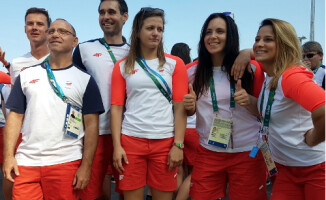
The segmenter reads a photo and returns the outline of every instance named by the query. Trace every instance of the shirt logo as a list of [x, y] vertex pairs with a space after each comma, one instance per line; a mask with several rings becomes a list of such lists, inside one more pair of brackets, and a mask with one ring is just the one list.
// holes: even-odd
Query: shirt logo
[[132, 74], [136, 74], [134, 73], [138, 72], [139, 69], [134, 69], [132, 72]]
[[68, 81], [66, 81], [66, 85], [70, 86], [71, 84], [72, 86], [72, 82]]
[[164, 69], [160, 69], [159, 72], [162, 72], [160, 73], [164, 72]]
[[124, 176], [125, 175], [119, 175], [119, 180], [122, 180]]
[[98, 57], [102, 56], [102, 53], [96, 53], [92, 56]]
[[20, 71], [22, 71], [26, 69], [27, 68], [29, 67], [23, 67], [23, 69], [22, 67]]
[[35, 79], [31, 81], [28, 83], [34, 84], [40, 80], [41, 79]]

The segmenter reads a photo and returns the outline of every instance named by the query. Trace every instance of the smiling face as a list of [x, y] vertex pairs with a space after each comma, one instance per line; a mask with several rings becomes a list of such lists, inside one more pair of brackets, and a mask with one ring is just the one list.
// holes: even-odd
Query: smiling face
[[144, 49], [157, 50], [158, 47], [162, 39], [164, 28], [164, 23], [162, 17], [155, 16], [153, 17], [149, 17], [145, 19], [142, 26], [139, 34], [140, 44], [141, 49], [146, 50]]
[[31, 13], [26, 16], [25, 27], [25, 32], [27, 36], [27, 37], [31, 43], [40, 44], [42, 44], [46, 42], [46, 35], [48, 27], [47, 23], [47, 19], [45, 15], [40, 13]]
[[122, 31], [123, 24], [127, 21], [128, 17], [127, 13], [122, 14], [121, 15], [118, 1], [111, 0], [107, 0], [102, 2], [99, 8], [99, 24], [105, 35], [112, 36], [119, 35]]
[[77, 46], [78, 42], [78, 38], [74, 36], [74, 31], [70, 25], [66, 21], [62, 20], [55, 20], [51, 25], [48, 32], [48, 47], [51, 53], [72, 53], [73, 48]]
[[273, 31], [273, 29], [271, 25], [266, 25], [262, 27], [259, 30], [255, 39], [255, 42], [253, 46], [254, 56], [255, 54], [255, 59], [259, 62], [263, 63], [264, 67], [269, 66], [274, 64], [276, 56], [276, 40], [275, 35]]
[[226, 23], [223, 18], [218, 17], [211, 20], [208, 25], [206, 32], [205, 31], [204, 43], [207, 50], [211, 55], [216, 55], [220, 56], [223, 55], [223, 51], [225, 47], [227, 35], [227, 30]]

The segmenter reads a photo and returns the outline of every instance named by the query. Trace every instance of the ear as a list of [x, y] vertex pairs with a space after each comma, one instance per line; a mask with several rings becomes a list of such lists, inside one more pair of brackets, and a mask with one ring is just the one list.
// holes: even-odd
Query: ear
[[126, 11], [123, 15], [123, 23], [126, 24], [124, 23], [128, 20], [129, 16], [127, 12]]
[[78, 44], [78, 40], [79, 42], [78, 37], [74, 37], [73, 45], [74, 49]]

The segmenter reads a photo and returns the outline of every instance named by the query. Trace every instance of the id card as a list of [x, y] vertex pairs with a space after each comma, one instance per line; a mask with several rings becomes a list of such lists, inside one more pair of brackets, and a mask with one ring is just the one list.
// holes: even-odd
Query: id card
[[226, 149], [228, 146], [230, 140], [232, 125], [232, 121], [226, 119], [215, 117], [212, 124], [208, 140], [208, 144]]
[[268, 145], [266, 141], [265, 141], [260, 145], [260, 149], [264, 158], [268, 171], [270, 176], [272, 176], [276, 174], [278, 172], [275, 164], [272, 158], [271, 153], [269, 149]]
[[72, 104], [67, 104], [66, 116], [65, 120], [64, 127], [65, 134], [70, 136], [74, 138], [78, 138], [79, 135], [82, 127], [82, 115], [81, 110], [79, 107], [71, 105]]

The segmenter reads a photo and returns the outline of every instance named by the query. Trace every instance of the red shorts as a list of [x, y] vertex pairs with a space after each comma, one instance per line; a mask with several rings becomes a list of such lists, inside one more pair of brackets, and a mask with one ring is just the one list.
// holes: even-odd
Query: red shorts
[[298, 167], [286, 166], [276, 163], [278, 170], [278, 174], [276, 174], [276, 178], [273, 186], [271, 200], [303, 200], [307, 199], [320, 200], [325, 200], [325, 162], [319, 164], [311, 166], [302, 167]]
[[73, 200], [78, 198], [78, 191], [73, 189], [73, 184], [74, 176], [81, 162], [81, 160], [71, 162], [48, 166], [36, 167], [22, 166], [18, 166], [20, 175], [14, 178], [15, 181], [13, 187], [13, 200], [22, 200], [31, 199], [35, 200], [52, 199], [69, 199]]
[[194, 165], [194, 161], [196, 156], [197, 150], [197, 149], [199, 146], [199, 136], [195, 128], [187, 128], [185, 133], [184, 142], [185, 147], [184, 148], [184, 163], [188, 165]]
[[92, 166], [91, 177], [90, 181], [86, 188], [84, 190], [80, 191], [80, 198], [83, 200], [93, 200], [103, 195], [103, 183], [105, 175], [107, 171], [108, 165], [110, 163], [112, 163], [113, 147], [112, 138], [111, 134], [107, 135], [100, 135], [98, 139], [98, 143], [97, 147]]
[[121, 134], [121, 143], [126, 153], [129, 162], [128, 166], [125, 162], [123, 166], [125, 170], [124, 173], [119, 175], [120, 182], [119, 189], [123, 190], [134, 190], [142, 187], [148, 184], [149, 186], [161, 191], [174, 191], [177, 186], [177, 168], [171, 171], [168, 171], [169, 166], [167, 165], [168, 157], [174, 139], [173, 137], [164, 139], [149, 139], [133, 137]]
[[216, 199], [225, 197], [227, 184], [229, 184], [229, 198], [239, 200], [243, 199], [258, 200], [267, 200], [266, 187], [266, 167], [261, 153], [259, 152], [255, 158], [248, 157], [250, 152], [228, 153], [217, 152], [211, 151], [201, 146], [198, 148], [198, 152], [191, 179], [191, 183], [190, 194], [191, 198], [198, 200]]
[[[3, 153], [4, 145], [3, 141], [4, 127], [0, 127], [0, 164], [3, 164]], [[15, 152], [16, 151], [18, 147], [22, 140], [22, 134], [20, 134], [16, 144]]]

